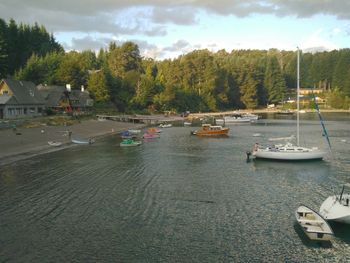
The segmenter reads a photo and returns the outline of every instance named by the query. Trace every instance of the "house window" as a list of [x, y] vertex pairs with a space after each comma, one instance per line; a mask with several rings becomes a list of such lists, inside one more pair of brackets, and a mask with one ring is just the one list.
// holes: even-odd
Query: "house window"
[[30, 113], [35, 113], [35, 108], [33, 107], [30, 108]]
[[13, 108], [8, 108], [8, 115], [15, 115], [15, 109]]
[[42, 108], [40, 107], [38, 107], [38, 113], [42, 113]]
[[22, 109], [24, 110], [24, 115], [28, 114], [27, 113], [27, 108]]
[[21, 111], [22, 113], [21, 109], [22, 108], [16, 108], [16, 115], [21, 115]]

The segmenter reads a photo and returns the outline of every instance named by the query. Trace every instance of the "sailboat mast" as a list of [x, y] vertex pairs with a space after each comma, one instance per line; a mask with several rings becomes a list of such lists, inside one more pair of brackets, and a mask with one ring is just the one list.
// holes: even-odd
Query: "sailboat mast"
[[299, 146], [299, 99], [300, 81], [300, 61], [299, 48], [297, 48], [297, 146]]

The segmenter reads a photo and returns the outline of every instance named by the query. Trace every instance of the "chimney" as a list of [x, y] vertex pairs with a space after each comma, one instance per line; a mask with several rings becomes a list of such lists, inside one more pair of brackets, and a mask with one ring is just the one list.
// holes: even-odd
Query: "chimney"
[[70, 84], [66, 84], [66, 88], [68, 92], [71, 92], [71, 85]]
[[84, 92], [84, 85], [81, 85], [81, 92]]

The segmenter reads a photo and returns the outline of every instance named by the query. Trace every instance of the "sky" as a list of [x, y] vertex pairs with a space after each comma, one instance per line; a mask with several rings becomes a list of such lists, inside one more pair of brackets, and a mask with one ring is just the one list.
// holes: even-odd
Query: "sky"
[[265, 49], [294, 50], [298, 47], [307, 52], [325, 51], [350, 47], [350, 0], [176, 0], [53, 0], [0, 0], [0, 17], [8, 22], [12, 18], [18, 23], [43, 25], [67, 51], [74, 50], [93, 50], [97, 51], [101, 48], [108, 48], [108, 44], [113, 41], [119, 45], [126, 41], [132, 41], [138, 45], [142, 56], [159, 60], [177, 57], [197, 49], [207, 49], [213, 52], [224, 49], [228, 52], [238, 49]]

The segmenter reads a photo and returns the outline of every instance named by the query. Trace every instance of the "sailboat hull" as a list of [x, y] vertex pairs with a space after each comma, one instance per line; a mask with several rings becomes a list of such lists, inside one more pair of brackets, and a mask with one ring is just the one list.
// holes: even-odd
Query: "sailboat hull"
[[317, 150], [313, 150], [304, 152], [293, 151], [287, 152], [289, 151], [277, 151], [260, 149], [252, 153], [255, 158], [267, 159], [278, 160], [294, 161], [311, 160], [322, 160], [326, 153], [322, 151]]

